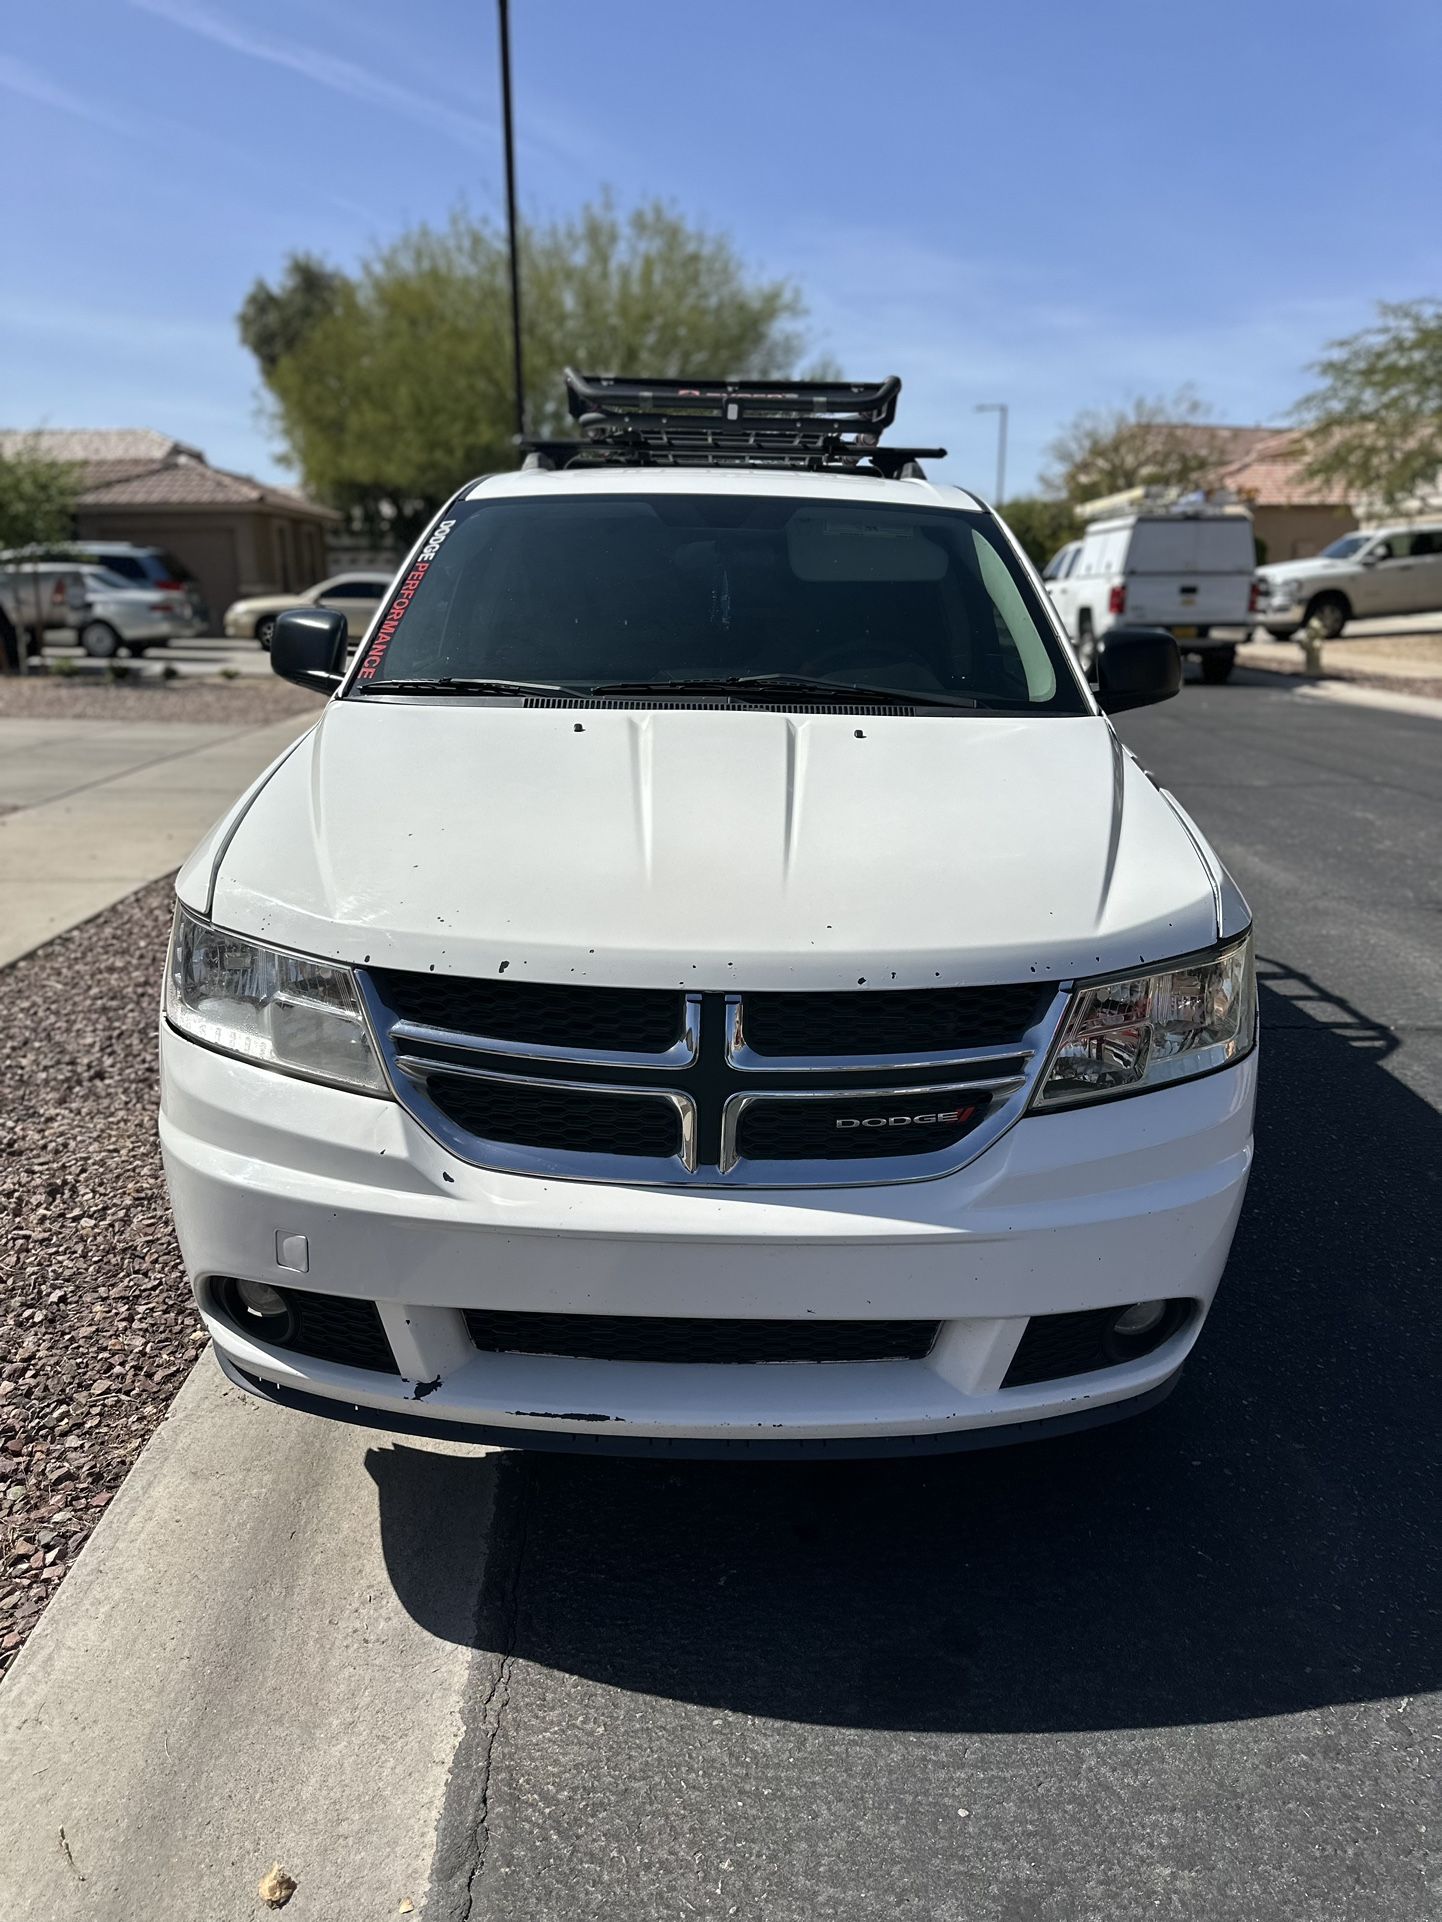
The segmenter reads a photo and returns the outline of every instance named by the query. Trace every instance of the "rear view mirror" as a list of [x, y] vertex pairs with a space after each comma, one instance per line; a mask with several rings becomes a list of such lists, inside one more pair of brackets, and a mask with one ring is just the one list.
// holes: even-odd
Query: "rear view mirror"
[[296, 684], [322, 694], [332, 693], [343, 676], [347, 649], [347, 622], [343, 612], [324, 608], [308, 607], [287, 611], [276, 618], [269, 654], [274, 673]]
[[1114, 628], [1096, 642], [1096, 668], [1095, 683], [1098, 702], [1104, 712], [1115, 713], [1172, 698], [1179, 692], [1182, 682], [1181, 656], [1174, 637], [1164, 629], [1139, 628]]

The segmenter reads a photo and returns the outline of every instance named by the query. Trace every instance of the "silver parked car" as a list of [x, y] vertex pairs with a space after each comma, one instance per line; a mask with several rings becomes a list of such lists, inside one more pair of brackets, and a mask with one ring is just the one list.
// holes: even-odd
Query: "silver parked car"
[[193, 636], [197, 626], [190, 599], [183, 589], [164, 590], [140, 586], [105, 567], [87, 566], [78, 569], [83, 594], [79, 605], [72, 608], [70, 621], [87, 656], [107, 660], [123, 649], [134, 655], [143, 654], [146, 648]]

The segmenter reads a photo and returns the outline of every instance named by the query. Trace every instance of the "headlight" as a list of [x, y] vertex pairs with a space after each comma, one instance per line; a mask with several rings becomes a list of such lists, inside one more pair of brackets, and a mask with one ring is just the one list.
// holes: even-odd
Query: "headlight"
[[176, 1029], [199, 1042], [270, 1068], [372, 1094], [388, 1094], [350, 969], [267, 947], [215, 927], [177, 906], [171, 941], [165, 999], [166, 1016]]
[[1301, 581], [1291, 580], [1274, 584], [1271, 598], [1275, 601], [1291, 604], [1301, 599], [1303, 588]]
[[1162, 1086], [1203, 1074], [1243, 1058], [1254, 1045], [1256, 1026], [1256, 1002], [1251, 933], [1215, 951], [1181, 962], [1164, 972], [1082, 985], [1076, 990], [1045, 1077], [1032, 1104], [1034, 1108], [1058, 1108]]

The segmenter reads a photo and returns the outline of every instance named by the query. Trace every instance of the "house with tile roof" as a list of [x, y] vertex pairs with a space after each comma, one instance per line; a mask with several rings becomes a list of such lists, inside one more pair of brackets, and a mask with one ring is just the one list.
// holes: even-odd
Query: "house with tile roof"
[[180, 560], [198, 580], [217, 627], [227, 605], [243, 595], [300, 591], [327, 572], [326, 541], [342, 517], [294, 491], [209, 465], [200, 449], [153, 429], [44, 429], [0, 431], [0, 454], [26, 448], [80, 469], [75, 531], [78, 538], [120, 540], [163, 548]]
[[1301, 432], [1296, 429], [1257, 430], [1257, 438], [1219, 465], [1212, 484], [1228, 488], [1250, 504], [1261, 562], [1274, 562], [1311, 556], [1358, 525], [1358, 514], [1337, 483], [1319, 484], [1305, 475]]

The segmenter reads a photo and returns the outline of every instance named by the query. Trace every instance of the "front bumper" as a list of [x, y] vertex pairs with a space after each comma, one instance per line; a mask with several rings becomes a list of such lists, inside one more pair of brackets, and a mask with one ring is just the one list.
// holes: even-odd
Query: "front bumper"
[[[1027, 1118], [958, 1174], [906, 1185], [812, 1191], [632, 1189], [490, 1172], [457, 1161], [396, 1104], [290, 1079], [200, 1047], [163, 1027], [161, 1140], [182, 1253], [204, 1320], [230, 1372], [284, 1400], [374, 1422], [551, 1446], [631, 1445], [794, 1453], [806, 1447], [955, 1446], [1128, 1411], [1166, 1389], [1196, 1338], [1226, 1262], [1249, 1171], [1257, 1057], [1193, 1083], [1095, 1107]], [[753, 1365], [657, 1364], [478, 1352], [466, 1334], [464, 1308], [626, 1316], [938, 1320], [940, 1336], [925, 1360]], [[218, 1313], [209, 1280], [223, 1274], [376, 1302], [399, 1369], [394, 1375], [314, 1359], [257, 1342]], [[1029, 1317], [1166, 1296], [1196, 1302], [1190, 1322], [1149, 1356], [1084, 1375], [1019, 1387], [1001, 1386]]]

